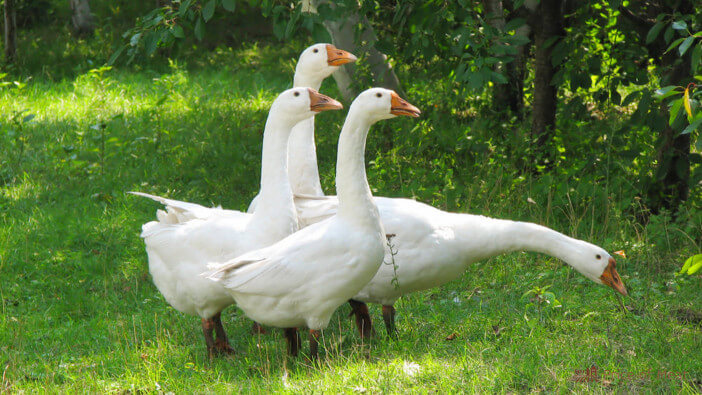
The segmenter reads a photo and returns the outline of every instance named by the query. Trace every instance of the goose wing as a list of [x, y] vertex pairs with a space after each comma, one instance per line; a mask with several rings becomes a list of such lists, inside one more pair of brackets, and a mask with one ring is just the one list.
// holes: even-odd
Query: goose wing
[[338, 204], [338, 200], [336, 196], [321, 196], [297, 194], [294, 197], [294, 202], [298, 215], [298, 219], [301, 227], [305, 227], [315, 223], [320, 222], [329, 218], [336, 214]]
[[306, 228], [290, 236], [271, 246], [250, 252], [223, 263], [212, 263], [208, 265], [209, 270], [201, 275], [221, 284], [228, 289], [235, 292], [271, 296], [281, 296], [291, 293], [297, 288], [309, 286], [312, 280], [319, 276], [320, 270], [324, 270], [332, 259], [338, 259], [338, 250], [336, 256], [330, 252], [337, 250], [338, 243], [334, 242], [327, 231], [329, 220]]

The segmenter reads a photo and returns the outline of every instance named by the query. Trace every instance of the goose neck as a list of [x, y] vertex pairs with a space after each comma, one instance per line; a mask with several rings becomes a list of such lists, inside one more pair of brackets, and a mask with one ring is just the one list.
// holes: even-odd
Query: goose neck
[[323, 81], [323, 79], [302, 74], [303, 73], [296, 72], [294, 76], [293, 86], [294, 88], [303, 87], [308, 87], [313, 89], [319, 91], [320, 88]]
[[339, 203], [338, 214], [356, 220], [370, 220], [374, 217], [378, 218], [378, 212], [373, 200], [371, 192], [367, 181], [364, 160], [366, 137], [372, 123], [359, 115], [352, 105], [348, 114], [339, 138], [336, 173], [336, 186]]
[[291, 187], [294, 194], [298, 194], [320, 196], [324, 195], [321, 185], [319, 174], [316, 151], [314, 127], [314, 116], [299, 123], [293, 127], [289, 141], [288, 152], [289, 175]]
[[287, 149], [289, 136], [293, 125], [288, 121], [279, 116], [272, 110], [265, 125], [262, 148], [261, 181], [260, 200], [256, 211], [280, 210], [288, 206], [292, 206], [292, 194], [287, 173]]
[[569, 257], [567, 253], [570, 249], [574, 239], [544, 226], [532, 223], [522, 222], [515, 222], [513, 232], [516, 243], [516, 248], [520, 250], [538, 252], [555, 257], [567, 262]]
[[[532, 223], [497, 219], [477, 216], [470, 216], [469, 220], [481, 222], [479, 235], [474, 232], [468, 233], [473, 237], [483, 238], [481, 249], [484, 255], [480, 258], [486, 258], [509, 252], [520, 251], [527, 251], [543, 253], [561, 259], [567, 263], [570, 259], [568, 254], [576, 240], [544, 226]], [[465, 239], [465, 244], [475, 246], [475, 239], [471, 242]], [[475, 224], [470, 225], [475, 230]]]
[[[314, 116], [301, 122], [294, 126], [290, 136], [288, 151], [289, 178], [293, 194], [299, 194], [319, 196], [324, 195], [321, 185], [317, 161], [314, 128]], [[317, 90], [320, 88], [323, 80], [319, 78], [296, 72], [294, 78], [293, 87], [308, 87]]]

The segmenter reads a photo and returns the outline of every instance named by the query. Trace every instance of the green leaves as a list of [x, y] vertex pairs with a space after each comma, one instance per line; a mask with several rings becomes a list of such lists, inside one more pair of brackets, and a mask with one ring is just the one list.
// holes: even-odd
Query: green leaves
[[669, 124], [672, 125], [676, 119], [680, 110], [682, 107], [683, 102], [683, 98], [681, 98], [674, 101], [673, 102], [670, 109]]
[[200, 18], [198, 18], [194, 29], [194, 34], [197, 40], [201, 42], [204, 37], [205, 31], [204, 23], [203, 25], [203, 20]]
[[676, 30], [685, 30], [687, 27], [687, 23], [684, 21], [676, 21], [671, 24], [672, 28]]
[[171, 32], [174, 37], [179, 38], [185, 38], [185, 35], [183, 29], [180, 25], [175, 25], [171, 28]]
[[113, 64], [123, 53], [126, 48], [130, 63], [139, 53], [144, 53], [148, 56], [152, 56], [159, 47], [167, 47], [171, 45], [178, 39], [185, 39], [192, 36], [200, 42], [204, 39], [206, 31], [206, 23], [213, 19], [219, 4], [223, 6], [226, 11], [233, 12], [236, 8], [236, 0], [183, 0], [172, 2], [170, 6], [158, 7], [137, 20], [136, 25], [122, 36], [129, 41], [127, 46], [120, 47], [109, 59], [108, 64]]
[[236, 7], [236, 0], [222, 0], [222, 5], [224, 8], [226, 10], [230, 12], [234, 12]]
[[142, 33], [139, 33], [132, 35], [130, 39], [130, 44], [132, 47], [137, 46], [141, 37]]
[[685, 273], [689, 275], [692, 275], [699, 271], [702, 267], [702, 254], [696, 254], [686, 260], [681, 270], [678, 274], [680, 275]]
[[127, 45], [123, 45], [115, 51], [108, 60], [107, 63], [109, 65], [113, 65], [115, 62], [127, 47]]
[[622, 102], [620, 106], [625, 107], [632, 103], [636, 100], [641, 96], [641, 91], [634, 91], [626, 96], [624, 100]]
[[700, 67], [702, 59], [702, 43], [701, 43], [697, 45], [696, 45], [692, 53], [691, 58], [691, 64], [692, 70], [693, 72], [697, 69], [696, 68]]
[[102, 66], [98, 68], [94, 68], [88, 71], [89, 75], [94, 76], [99, 79], [102, 80], [107, 72], [111, 71], [113, 67], [109, 66]]
[[558, 307], [562, 306], [561, 302], [558, 300], [553, 292], [548, 291], [543, 293], [542, 297], [545, 302], [553, 307]]
[[684, 37], [682, 38], [680, 38], [672, 42], [666, 50], [665, 53], [669, 52], [670, 51], [682, 43], [685, 39]]
[[[681, 37], [673, 41], [668, 47], [665, 52], [666, 53], [677, 47], [680, 56], [683, 56], [694, 43], [696, 38], [702, 36], [702, 32], [698, 32], [695, 34], [689, 34], [685, 37]], [[679, 31], [684, 30], [688, 27], [684, 21], [676, 21], [671, 26], [672, 29], [666, 30], [666, 43], [672, 38], [672, 33], [674, 29]], [[699, 50], [695, 49], [693, 52], [693, 60], [692, 64], [693, 70], [699, 65], [700, 55]], [[655, 36], [658, 32], [653, 30], [662, 22], [659, 22], [650, 30], [646, 40], [647, 44], [651, 42], [655, 39]], [[671, 32], [670, 36], [667, 32]]]
[[[681, 109], [684, 108], [689, 125], [682, 130], [680, 134], [688, 134], [696, 130], [702, 123], [702, 112], [693, 113], [693, 106], [699, 106], [698, 101], [691, 99], [692, 93], [697, 85], [691, 82], [687, 87], [683, 88], [678, 86], [670, 85], [659, 89], [655, 91], [656, 99], [663, 100], [672, 96], [680, 95], [680, 97], [669, 103], [670, 110], [668, 124], [672, 127], [678, 118]], [[680, 124], [675, 127], [683, 127]]]
[[560, 40], [554, 47], [552, 51], [551, 60], [553, 66], [557, 66], [564, 62], [569, 53], [571, 53], [571, 49], [568, 44], [565, 40]]
[[673, 95], [675, 95], [677, 92], [674, 90], [679, 87], [672, 85], [671, 85], [659, 89], [655, 91], [657, 98], [661, 100]]
[[646, 40], [646, 44], [649, 44], [655, 40], [665, 25], [662, 21], [659, 21], [650, 29], [647, 35]]
[[683, 134], [688, 134], [694, 131], [702, 125], [702, 113], [700, 113], [693, 122], [692, 122], [680, 133]]
[[178, 16], [183, 17], [185, 16], [187, 12], [190, 8], [191, 3], [192, 5], [193, 0], [186, 0], [182, 2], [181, 3], [178, 9]]
[[515, 30], [520, 27], [524, 25], [526, 22], [526, 20], [522, 18], [515, 18], [507, 22], [504, 28], [504, 31], [510, 31]]
[[688, 49], [692, 44], [695, 38], [696, 37], [690, 36], [686, 38], [685, 39], [680, 45], [678, 49], [680, 56], [683, 56]]
[[144, 45], [147, 56], [150, 56], [154, 54], [157, 48], [160, 41], [160, 37], [158, 33], [152, 31], [147, 34], [144, 40]]
[[[681, 96], [669, 103], [670, 110], [668, 124], [673, 126], [679, 116], [680, 110], [684, 108], [689, 125], [682, 130], [680, 134], [688, 134], [696, 130], [702, 123], [702, 112], [693, 113], [694, 107], [699, 106], [698, 101], [691, 98], [693, 91], [698, 86], [694, 83], [690, 83], [686, 88], [670, 85], [656, 90], [655, 94], [660, 101], [672, 96], [679, 95]], [[681, 124], [675, 127], [682, 127]]]
[[545, 303], [553, 307], [561, 307], [562, 305], [560, 301], [556, 297], [554, 293], [550, 291], [547, 291], [550, 286], [541, 287], [535, 286], [535, 287], [527, 291], [522, 295], [522, 299], [531, 296], [531, 299], [539, 303], [540, 304]]
[[215, 10], [215, 0], [210, 0], [210, 1], [206, 3], [202, 10], [202, 16], [205, 22], [207, 22], [213, 17]]

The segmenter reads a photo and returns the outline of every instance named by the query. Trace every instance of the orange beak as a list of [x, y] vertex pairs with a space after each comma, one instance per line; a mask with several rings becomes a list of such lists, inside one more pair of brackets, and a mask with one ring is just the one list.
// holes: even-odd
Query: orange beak
[[319, 112], [331, 110], [339, 110], [343, 108], [343, 105], [339, 102], [308, 87], [310, 99], [310, 109], [315, 112]]
[[416, 107], [406, 101], [400, 97], [394, 92], [392, 92], [391, 97], [391, 114], [398, 116], [402, 116], [419, 117], [421, 111]]
[[333, 66], [339, 66], [356, 61], [357, 57], [349, 52], [342, 50], [338, 49], [331, 44], [327, 44], [326, 49], [327, 49], [328, 65]]
[[600, 277], [602, 283], [612, 288], [621, 294], [625, 296], [628, 294], [626, 289], [616, 269], [616, 263], [614, 259], [610, 257], [609, 262], [603, 273]]

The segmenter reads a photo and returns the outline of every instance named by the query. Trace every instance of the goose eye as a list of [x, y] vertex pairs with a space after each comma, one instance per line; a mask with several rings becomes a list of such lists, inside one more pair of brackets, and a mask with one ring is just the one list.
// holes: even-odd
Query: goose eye
[[318, 53], [318, 49], [314, 48], [316, 49], [313, 49], [314, 54], [315, 53]]
[[298, 92], [294, 92], [294, 96], [296, 96], [296, 97], [300, 95], [300, 93]]
[[383, 96], [382, 95], [381, 93], [377, 93], [376, 96], [377, 97], [379, 98]]
[[596, 259], [599, 259], [597, 260], [601, 259], [601, 255], [597, 254], [596, 257]]

